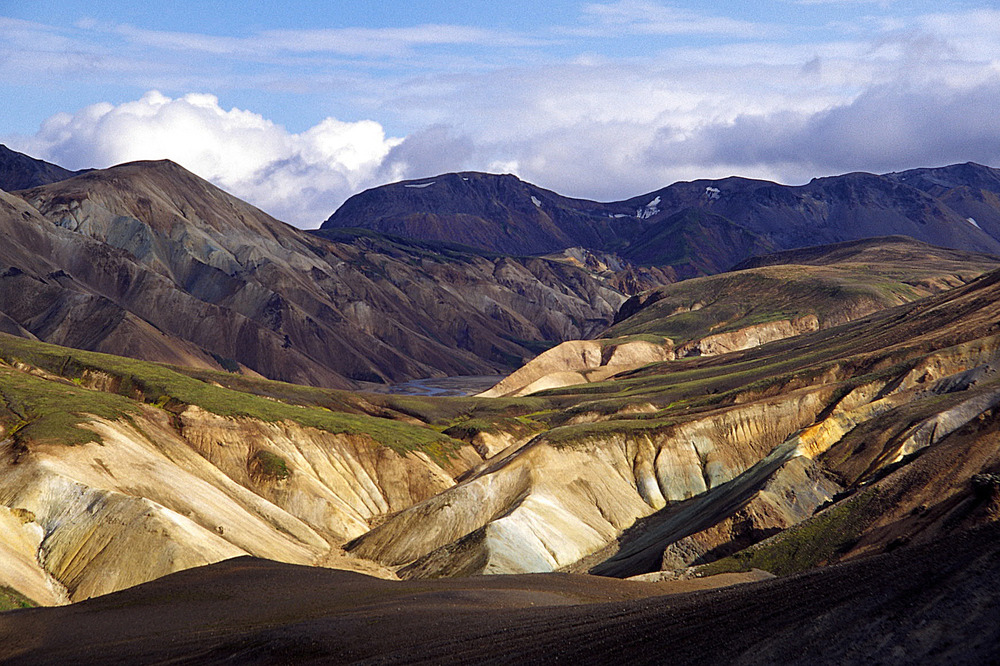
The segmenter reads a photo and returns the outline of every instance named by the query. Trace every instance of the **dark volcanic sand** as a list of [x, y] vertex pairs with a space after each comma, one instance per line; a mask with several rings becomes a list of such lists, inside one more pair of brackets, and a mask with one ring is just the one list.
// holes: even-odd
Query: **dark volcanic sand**
[[885, 554], [792, 577], [699, 592], [656, 596], [677, 587], [562, 574], [393, 582], [356, 574], [242, 558], [179, 573], [132, 589], [66, 607], [11, 612], [0, 615], [0, 660], [11, 663], [350, 663], [568, 663], [572, 664], [699, 663], [992, 663], [1000, 656], [1000, 525], [994, 524], [929, 545], [900, 548]]

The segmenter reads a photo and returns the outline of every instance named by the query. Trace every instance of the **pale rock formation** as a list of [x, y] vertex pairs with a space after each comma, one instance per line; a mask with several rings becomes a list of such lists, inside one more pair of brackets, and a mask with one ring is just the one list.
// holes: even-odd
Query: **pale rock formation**
[[542, 390], [604, 380], [618, 373], [638, 368], [648, 364], [674, 359], [674, 353], [671, 342], [666, 339], [660, 344], [642, 340], [570, 340], [542, 353], [487, 391], [481, 393], [478, 397], [503, 397], [527, 395]]
[[754, 325], [728, 332], [709, 335], [681, 346], [677, 350], [677, 357], [704, 355], [710, 356], [748, 349], [778, 340], [821, 329], [819, 318], [811, 314], [799, 318], [778, 320]]
[[395, 566], [406, 565], [399, 573], [404, 576], [468, 575], [475, 573], [515, 573], [553, 570], [567, 565], [601, 548], [636, 520], [671, 502], [693, 497], [729, 481], [759, 461], [791, 433], [814, 421], [830, 396], [828, 390], [812, 390], [739, 405], [663, 430], [646, 430], [623, 424], [622, 431], [560, 444], [543, 435], [443, 493], [403, 511], [346, 546], [354, 554]]
[[[0, 582], [43, 604], [75, 601], [125, 588], [172, 572], [246, 554], [300, 564], [330, 563], [349, 567], [348, 559], [335, 554], [340, 542], [368, 531], [369, 522], [440, 492], [454, 483], [450, 474], [420, 451], [401, 455], [364, 436], [338, 435], [291, 423], [269, 423], [247, 418], [224, 418], [191, 406], [182, 414], [179, 434], [163, 411], [144, 406], [141, 415], [118, 421], [94, 418], [85, 425], [99, 435], [99, 441], [73, 446], [34, 444], [21, 450], [10, 437], [0, 444]], [[281, 459], [288, 474], [268, 474], [253, 467], [254, 453], [264, 450]], [[459, 472], [481, 460], [469, 446], [448, 466]]]

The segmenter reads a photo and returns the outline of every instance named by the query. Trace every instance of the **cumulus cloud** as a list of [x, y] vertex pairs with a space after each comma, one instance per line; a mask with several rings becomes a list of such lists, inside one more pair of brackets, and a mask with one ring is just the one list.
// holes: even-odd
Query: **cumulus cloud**
[[134, 160], [168, 158], [287, 222], [307, 228], [315, 227], [349, 195], [371, 183], [389, 152], [402, 141], [386, 136], [381, 124], [368, 120], [347, 123], [330, 117], [297, 135], [254, 112], [237, 109], [224, 110], [215, 96], [193, 93], [174, 99], [153, 90], [137, 100], [115, 106], [108, 103], [94, 104], [73, 114], [61, 113], [49, 118], [33, 137], [16, 137], [9, 142], [19, 149], [70, 168], [103, 167]]
[[477, 147], [470, 137], [456, 132], [454, 128], [444, 125], [433, 125], [410, 134], [390, 150], [376, 174], [381, 182], [389, 182], [407, 179], [417, 179], [438, 175], [445, 172], [464, 170], [477, 167]]

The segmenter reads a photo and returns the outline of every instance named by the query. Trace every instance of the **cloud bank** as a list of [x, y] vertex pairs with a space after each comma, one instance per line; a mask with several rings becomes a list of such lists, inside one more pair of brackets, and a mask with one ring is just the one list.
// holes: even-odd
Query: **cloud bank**
[[[134, 87], [164, 79], [172, 84], [143, 86], [130, 102], [96, 104], [48, 118], [36, 133], [0, 136], [11, 147], [71, 168], [104, 167], [129, 160], [169, 158], [283, 220], [314, 229], [350, 194], [387, 182], [461, 170], [508, 172], [566, 195], [606, 200], [630, 197], [681, 180], [739, 175], [799, 184], [813, 177], [858, 170], [879, 172], [968, 161], [1000, 166], [1000, 129], [995, 119], [1000, 103], [1000, 11], [992, 9], [859, 18], [850, 25], [828, 26], [820, 39], [784, 25], [750, 22], [646, 0], [582, 4], [577, 23], [520, 33], [447, 25], [419, 25], [412, 28], [262, 31], [248, 38], [161, 32], [83, 23], [71, 32], [42, 25], [0, 21], [16, 46], [0, 64], [0, 75], [22, 79], [35, 67], [40, 81], [61, 75], [53, 53], [75, 63], [72, 76], [95, 81], [112, 76]], [[269, 88], [270, 115], [253, 108], [227, 108], [211, 91], [225, 98], [228, 90]], [[342, 113], [316, 112], [293, 133], [274, 113], [322, 106], [322, 99], [335, 99]], [[108, 35], [124, 40], [132, 60], [120, 58], [96, 40]], [[809, 0], [808, 5], [853, 4], [869, 7], [888, 3]], [[614, 41], [618, 50], [587, 49]], [[270, 69], [253, 69], [250, 63], [267, 62]]]

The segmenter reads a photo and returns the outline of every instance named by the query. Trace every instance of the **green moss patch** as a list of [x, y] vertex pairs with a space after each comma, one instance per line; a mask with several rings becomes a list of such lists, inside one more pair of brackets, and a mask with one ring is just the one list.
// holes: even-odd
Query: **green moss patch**
[[780, 576], [793, 574], [835, 561], [839, 555], [852, 547], [870, 522], [872, 516], [868, 506], [877, 498], [876, 490], [860, 493], [773, 537], [715, 562], [699, 567], [699, 571], [707, 576], [727, 572], [745, 572], [755, 568], [764, 570]]
[[259, 450], [251, 456], [248, 465], [250, 474], [255, 477], [272, 480], [283, 480], [288, 478], [290, 474], [286, 461], [281, 457], [269, 451], [263, 450]]
[[[51, 381], [9, 368], [0, 368], [0, 395], [6, 408], [5, 425], [24, 438], [76, 443], [97, 440], [96, 435], [76, 427], [87, 413], [111, 419], [138, 412], [138, 400], [170, 410], [193, 404], [219, 416], [253, 418], [268, 422], [290, 421], [336, 434], [366, 435], [402, 454], [420, 449], [440, 461], [450, 458], [462, 444], [432, 429], [368, 415], [335, 411], [319, 406], [293, 404], [220, 386], [197, 379], [169, 366], [110, 355], [76, 350], [0, 335], [0, 358], [10, 363], [21, 362], [72, 380], [83, 377], [87, 371], [102, 372], [117, 379], [117, 394], [86, 389], [69, 382]], [[318, 398], [322, 389], [303, 388], [303, 392]]]
[[0, 586], [0, 612], [19, 609], [36, 607], [38, 604], [22, 594], [11, 588], [6, 586]]

